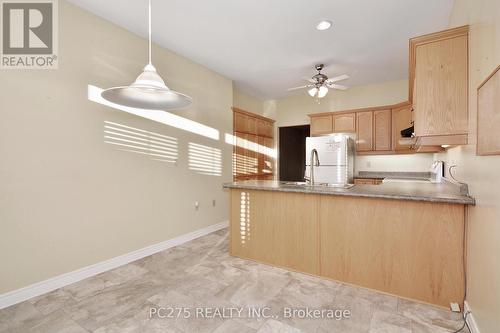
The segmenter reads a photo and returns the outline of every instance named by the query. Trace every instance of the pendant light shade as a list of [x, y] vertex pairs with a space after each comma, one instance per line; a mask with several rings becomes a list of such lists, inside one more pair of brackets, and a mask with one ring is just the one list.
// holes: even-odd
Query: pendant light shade
[[191, 97], [168, 88], [163, 80], [157, 72], [151, 61], [151, 0], [149, 0], [149, 63], [144, 67], [143, 71], [130, 86], [115, 87], [104, 90], [101, 94], [103, 98], [110, 102], [124, 106], [143, 109], [166, 110], [182, 108], [190, 105], [192, 101]]

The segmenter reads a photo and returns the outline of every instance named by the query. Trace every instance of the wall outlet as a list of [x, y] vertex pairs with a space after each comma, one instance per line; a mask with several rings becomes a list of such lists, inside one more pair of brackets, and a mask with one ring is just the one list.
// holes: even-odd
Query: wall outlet
[[194, 204], [195, 210], [199, 210], [199, 202], [197, 201], [196, 200]]
[[460, 313], [461, 311], [460, 307], [458, 303], [450, 303], [450, 308], [452, 312], [455, 312]]
[[367, 168], [371, 168], [371, 161], [366, 161], [366, 166]]

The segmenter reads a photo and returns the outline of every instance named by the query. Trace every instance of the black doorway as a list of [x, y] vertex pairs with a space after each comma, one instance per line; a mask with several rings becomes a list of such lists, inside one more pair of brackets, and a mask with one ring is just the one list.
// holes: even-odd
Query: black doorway
[[310, 134], [310, 125], [303, 125], [299, 126], [279, 127], [279, 181], [304, 181], [305, 163], [305, 157], [306, 139]]

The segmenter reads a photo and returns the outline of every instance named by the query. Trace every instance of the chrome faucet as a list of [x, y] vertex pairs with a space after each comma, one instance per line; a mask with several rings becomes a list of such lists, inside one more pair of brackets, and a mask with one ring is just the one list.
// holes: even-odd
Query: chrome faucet
[[306, 178], [309, 182], [310, 185], [314, 185], [314, 166], [319, 166], [320, 164], [317, 150], [316, 149], [312, 149], [311, 151], [310, 158], [310, 175], [309, 179]]

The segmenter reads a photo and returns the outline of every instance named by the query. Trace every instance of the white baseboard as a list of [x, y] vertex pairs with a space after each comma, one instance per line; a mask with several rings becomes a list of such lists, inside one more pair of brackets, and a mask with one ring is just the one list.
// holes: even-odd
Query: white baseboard
[[228, 221], [224, 221], [171, 239], [104, 261], [70, 272], [55, 277], [0, 295], [0, 309], [16, 304], [57, 289], [107, 271], [167, 249], [184, 243], [224, 228], [228, 226]]
[[468, 315], [466, 320], [469, 327], [471, 331], [471, 333], [480, 333], [479, 327], [478, 326], [476, 322], [472, 311], [467, 301], [465, 301], [464, 304], [464, 313], [466, 313], [470, 311], [469, 315]]

